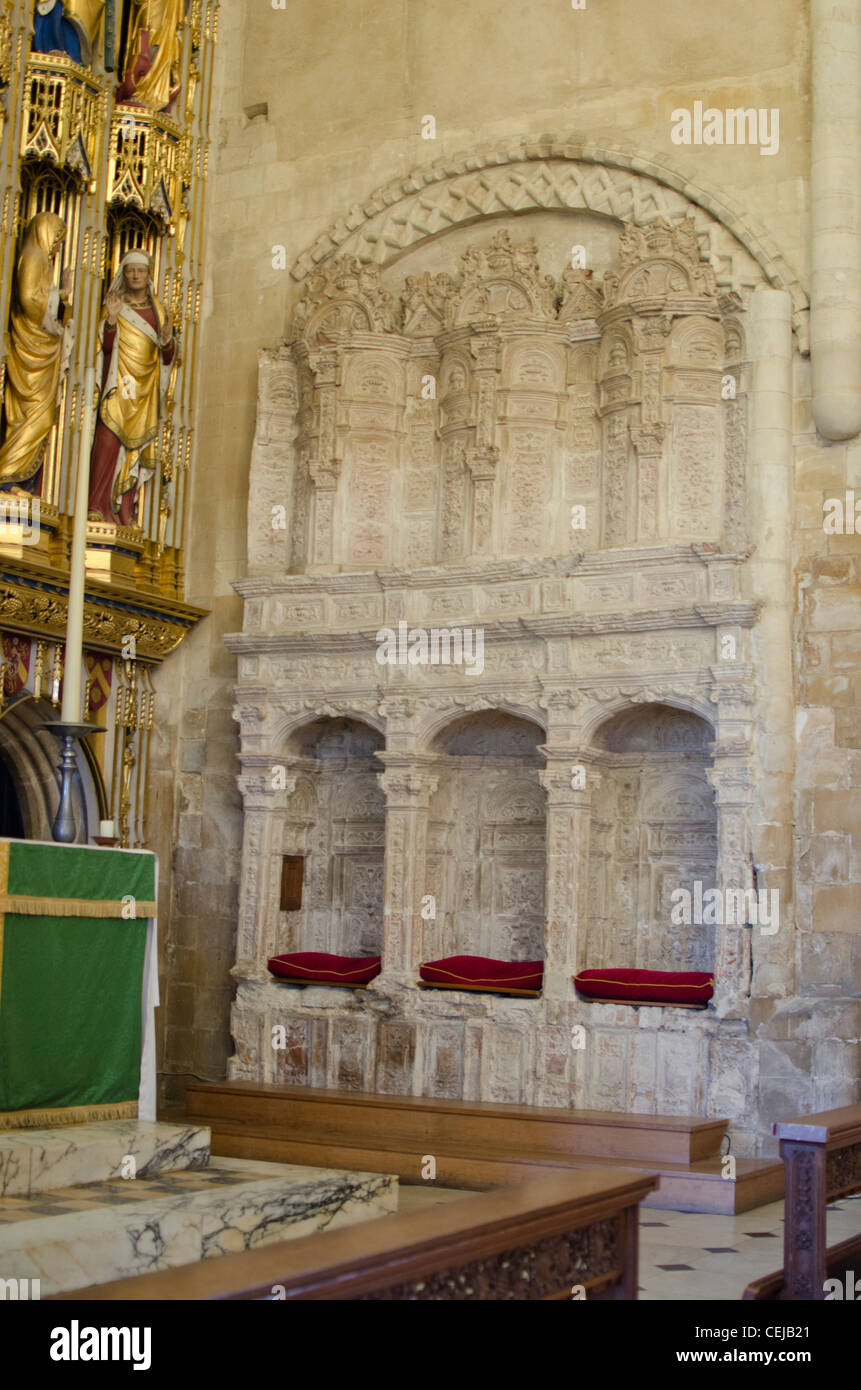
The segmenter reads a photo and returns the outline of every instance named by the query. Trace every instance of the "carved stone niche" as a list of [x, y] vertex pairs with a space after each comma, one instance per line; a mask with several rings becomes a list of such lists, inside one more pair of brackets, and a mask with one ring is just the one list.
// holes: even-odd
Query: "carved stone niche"
[[437, 735], [429, 750], [436, 755], [434, 774], [439, 784], [429, 808], [427, 865], [429, 888], [436, 900], [435, 940], [441, 949], [429, 952], [430, 933], [425, 929], [426, 955], [474, 954], [510, 960], [544, 958], [545, 798], [538, 775], [545, 762], [537, 749], [545, 737], [539, 725], [496, 709], [457, 718]]
[[[738, 478], [731, 497], [723, 479], [721, 386], [723, 355], [743, 339], [739, 296], [716, 293], [714, 272], [702, 254], [692, 218], [642, 227], [626, 223], [619, 240], [617, 264], [599, 287], [590, 271], [558, 267], [558, 279], [546, 273], [537, 240], [518, 241], [504, 228], [489, 237], [478, 228], [451, 272], [409, 274], [400, 286], [390, 266], [384, 288], [379, 267], [348, 257], [325, 261], [310, 274], [294, 316], [291, 345], [299, 398], [293, 471], [290, 566], [330, 570], [456, 562], [465, 558], [547, 556], [585, 550], [691, 539], [718, 541], [725, 517], [737, 520]], [[257, 490], [269, 497], [276, 462], [263, 449], [254, 468], [273, 474]], [[272, 422], [263, 382], [259, 439], [264, 445]], [[724, 313], [733, 329], [725, 339], [721, 319]], [[737, 449], [727, 454], [738, 474]]]
[[600, 410], [604, 418], [604, 504], [605, 544], [613, 545], [687, 539], [717, 541], [723, 528], [725, 487], [723, 478], [721, 388], [724, 335], [719, 319], [724, 307], [736, 310], [717, 295], [713, 270], [700, 256], [699, 242], [692, 217], [681, 222], [641, 228], [627, 225], [620, 238], [618, 270], [605, 275], [603, 311], [597, 317], [602, 336], [599, 358]]
[[672, 921], [671, 914], [680, 900], [672, 897], [674, 890], [685, 889], [695, 901], [697, 880], [703, 894], [715, 886], [717, 871], [717, 812], [707, 774], [712, 762], [708, 746], [714, 732], [700, 716], [657, 703], [622, 711], [605, 722], [595, 735], [597, 789], [593, 798], [589, 875], [591, 907], [580, 967], [618, 967], [663, 970], [713, 970], [716, 956], [716, 925]]
[[376, 777], [382, 766], [375, 755], [385, 742], [379, 732], [353, 718], [323, 717], [301, 727], [291, 736], [285, 760], [290, 771], [298, 773], [295, 789], [282, 816], [282, 852], [306, 854], [302, 909], [281, 916], [285, 940], [280, 950], [314, 950], [354, 956], [382, 953], [383, 864], [385, 840], [385, 805]]

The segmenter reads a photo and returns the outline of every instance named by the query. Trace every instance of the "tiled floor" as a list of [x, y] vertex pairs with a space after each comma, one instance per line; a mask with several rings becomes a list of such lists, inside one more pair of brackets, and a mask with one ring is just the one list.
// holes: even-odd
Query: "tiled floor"
[[[739, 1301], [747, 1283], [781, 1268], [783, 1261], [783, 1202], [778, 1202], [735, 1216], [670, 1212], [643, 1208], [640, 1226], [640, 1300]], [[828, 1210], [827, 1240], [830, 1245], [861, 1232], [861, 1199], [845, 1199]], [[473, 1194], [455, 1190], [401, 1185], [399, 1193], [399, 1212], [410, 1212]]]
[[[748, 1282], [779, 1269], [783, 1263], [783, 1201], [734, 1216], [665, 1212], [652, 1209], [641, 1211], [640, 1238], [640, 1299], [647, 1301], [668, 1300], [705, 1301], [739, 1300]], [[829, 1245], [861, 1232], [861, 1201], [845, 1200], [828, 1209], [827, 1236]]]

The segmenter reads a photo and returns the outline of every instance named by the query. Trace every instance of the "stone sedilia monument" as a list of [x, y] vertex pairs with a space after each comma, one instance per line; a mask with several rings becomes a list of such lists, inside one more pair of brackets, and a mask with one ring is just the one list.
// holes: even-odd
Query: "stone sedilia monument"
[[[548, 144], [438, 167], [383, 193], [333, 228], [293, 269], [299, 290], [286, 343], [262, 352], [251, 476], [243, 632], [227, 639], [237, 656], [244, 829], [232, 1078], [553, 1106], [730, 1117], [737, 1153], [755, 1153], [761, 1134], [757, 999], [799, 995], [790, 866], [769, 850], [768, 829], [792, 824], [791, 367], [806, 325], [805, 298], [787, 264], [741, 220], [695, 189], [683, 195], [654, 169]], [[584, 967], [715, 971], [717, 992], [706, 1012], [581, 1001], [571, 976]], [[545, 962], [543, 995], [535, 1000], [419, 990], [418, 964], [456, 953]], [[367, 990], [280, 987], [267, 973], [267, 957], [297, 950], [382, 955], [382, 972]], [[379, 657], [381, 632], [438, 632], [481, 634], [482, 664]], [[763, 916], [672, 912], [680, 896], [756, 889]], [[303, 857], [302, 906], [281, 911], [282, 856]], [[287, 1048], [272, 1049], [273, 1025], [285, 1026]]]

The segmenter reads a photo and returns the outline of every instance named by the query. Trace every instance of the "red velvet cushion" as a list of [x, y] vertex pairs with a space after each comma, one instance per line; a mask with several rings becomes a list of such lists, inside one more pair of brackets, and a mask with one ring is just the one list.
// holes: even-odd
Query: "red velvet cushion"
[[420, 967], [421, 978], [427, 982], [434, 983], [514, 990], [534, 991], [541, 989], [543, 977], [543, 961], [508, 962], [482, 957], [464, 955], [423, 963]]
[[368, 983], [381, 972], [381, 956], [372, 956], [355, 958], [320, 952], [300, 952], [281, 955], [268, 959], [268, 970], [275, 976], [289, 980], [331, 984], [343, 983], [352, 984]]
[[714, 976], [704, 972], [670, 972], [612, 968], [608, 969], [589, 969], [580, 972], [573, 978], [578, 991], [588, 997], [640, 1002], [658, 1002], [672, 1004], [704, 1004], [712, 997], [714, 990]]

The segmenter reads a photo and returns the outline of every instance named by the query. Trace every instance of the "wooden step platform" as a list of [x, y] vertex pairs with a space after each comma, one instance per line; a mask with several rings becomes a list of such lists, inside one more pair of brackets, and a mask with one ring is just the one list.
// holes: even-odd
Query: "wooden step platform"
[[658, 1174], [661, 1183], [644, 1204], [665, 1209], [733, 1214], [783, 1197], [783, 1164], [775, 1160], [737, 1159], [735, 1180], [724, 1178], [719, 1148], [726, 1132], [726, 1120], [586, 1111], [419, 1097], [408, 1097], [236, 1082], [189, 1084], [186, 1101], [187, 1118], [211, 1127], [213, 1154], [398, 1174], [402, 1182], [420, 1183], [427, 1156], [435, 1158], [435, 1181], [441, 1185], [483, 1189], [526, 1180], [563, 1169], [599, 1166]]

